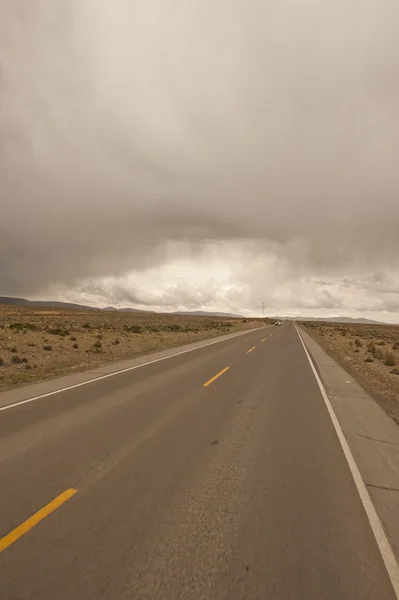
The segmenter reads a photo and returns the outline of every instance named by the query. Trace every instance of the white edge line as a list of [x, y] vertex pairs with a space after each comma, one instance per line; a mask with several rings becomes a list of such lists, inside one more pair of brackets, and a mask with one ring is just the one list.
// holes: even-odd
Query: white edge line
[[390, 579], [397, 599], [399, 599], [399, 567], [392, 549], [382, 524], [379, 518], [375, 508], [349, 446], [327, 394], [323, 384], [314, 366], [308, 350], [295, 323], [295, 328], [302, 344], [313, 373], [317, 382], [322, 396], [333, 424], [354, 481], [367, 516]]
[[30, 403], [43, 398], [86, 385], [127, 372], [134, 370], [159, 362], [187, 353], [225, 341], [269, 327], [267, 326], [232, 334], [230, 337], [214, 340], [196, 347], [182, 350], [173, 354], [155, 359], [136, 365], [129, 367], [104, 375], [99, 376], [86, 381], [75, 384], [58, 389], [13, 403], [0, 407], [0, 412], [4, 411], [26, 404]]

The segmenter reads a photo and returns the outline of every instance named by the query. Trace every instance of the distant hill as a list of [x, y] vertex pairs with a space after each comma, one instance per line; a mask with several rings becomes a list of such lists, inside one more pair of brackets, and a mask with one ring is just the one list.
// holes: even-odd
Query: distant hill
[[150, 311], [144, 311], [132, 308], [122, 308], [118, 309], [114, 307], [107, 307], [103, 309], [96, 307], [67, 302], [51, 301], [41, 301], [43, 300], [33, 301], [22, 298], [6, 297], [0, 297], [0, 305], [24, 306], [65, 309], [74, 310], [99, 310], [125, 312], [135, 312], [139, 313], [144, 312], [152, 312]]
[[239, 318], [243, 318], [242, 315], [232, 314], [230, 313], [206, 311], [179, 311], [181, 312], [176, 312], [172, 314], [186, 316], [211, 316], [218, 317]]
[[144, 311], [139, 309], [129, 308], [120, 308], [110, 307], [106, 307], [102, 309], [102, 310], [110, 312], [114, 311], [121, 312], [132, 312], [136, 313], [149, 312], [155, 312], [153, 311]]
[[280, 320], [303, 321], [332, 322], [330, 323], [363, 324], [386, 324], [386, 323], [379, 321], [370, 320], [365, 318], [338, 317], [321, 318], [313, 317], [280, 317]]
[[0, 305], [23, 306], [33, 306], [51, 308], [58, 308], [80, 310], [98, 310], [93, 307], [73, 303], [53, 301], [32, 301], [25, 299], [21, 298], [7, 297], [0, 297]]
[[[117, 308], [110, 306], [100, 309], [96, 307], [66, 302], [43, 300], [36, 301], [13, 297], [0, 297], [0, 305], [23, 306], [64, 309], [71, 310], [99, 310], [121, 312], [141, 313], [145, 312], [152, 313], [155, 311], [146, 311], [129, 307], [123, 308]], [[383, 322], [371, 320], [363, 318], [339, 317], [320, 318], [314, 317], [268, 317], [269, 320], [290, 321], [311, 321], [362, 324], [384, 324]], [[221, 312], [205, 311], [178, 311], [170, 314], [182, 316], [193, 316], [239, 318], [245, 318], [241, 315]]]
[[[0, 297], [0, 305], [23, 306], [64, 309], [71, 310], [103, 310], [109, 312], [120, 312], [141, 313], [145, 312], [152, 313], [155, 311], [146, 311], [129, 307], [123, 308], [117, 308], [110, 306], [100, 309], [95, 307], [73, 303], [54, 301], [43, 301], [41, 300], [33, 301], [22, 298], [8, 297]], [[235, 315], [226, 313], [199, 311], [193, 312], [181, 312], [171, 313], [176, 315], [197, 316], [206, 316], [238, 318], [243, 318], [239, 315]]]

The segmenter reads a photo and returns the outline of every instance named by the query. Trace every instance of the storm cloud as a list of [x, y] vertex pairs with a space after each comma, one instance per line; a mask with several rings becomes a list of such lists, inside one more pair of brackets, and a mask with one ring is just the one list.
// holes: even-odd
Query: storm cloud
[[[397, 33], [399, 5], [392, 0], [282, 1], [277, 3], [266, 0], [216, 2], [212, 0], [94, 1], [3, 0], [0, 6], [0, 294], [34, 296], [52, 293], [67, 298], [86, 297], [89, 302], [156, 306], [162, 309], [212, 307], [250, 310], [264, 300], [270, 310], [306, 309], [385, 311], [399, 313], [395, 293], [384, 293], [377, 278], [396, 286], [394, 274], [399, 250], [399, 45]], [[362, 285], [363, 300], [351, 295], [355, 285]]]

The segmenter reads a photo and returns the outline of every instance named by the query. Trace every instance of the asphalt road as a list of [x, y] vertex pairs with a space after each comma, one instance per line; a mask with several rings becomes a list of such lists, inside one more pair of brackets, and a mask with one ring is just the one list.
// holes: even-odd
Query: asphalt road
[[1, 412], [0, 417], [0, 591], [2, 600], [110, 599], [215, 600], [394, 600], [395, 595], [348, 466], [294, 325], [287, 324], [257, 331]]

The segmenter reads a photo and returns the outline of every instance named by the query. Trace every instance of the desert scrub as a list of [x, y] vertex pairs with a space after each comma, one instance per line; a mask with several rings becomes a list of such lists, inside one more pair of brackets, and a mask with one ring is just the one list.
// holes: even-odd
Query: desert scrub
[[385, 359], [384, 363], [386, 366], [390, 366], [392, 367], [396, 365], [396, 360], [394, 354], [391, 352], [387, 352], [385, 356]]
[[144, 331], [143, 327], [139, 325], [133, 324], [135, 325], [125, 325], [123, 328], [125, 331], [129, 333], [142, 334]]
[[47, 333], [53, 335], [57, 335], [61, 337], [65, 337], [69, 335], [70, 331], [66, 328], [60, 327], [48, 327], [46, 330]]
[[20, 357], [17, 355], [13, 355], [11, 359], [11, 363], [14, 364], [21, 364], [29, 362], [27, 361], [29, 360], [25, 357]]
[[16, 323], [12, 323], [8, 326], [10, 330], [18, 331], [22, 331], [26, 330], [33, 331], [37, 331], [38, 327], [34, 324], [33, 323], [29, 323], [15, 322]]

